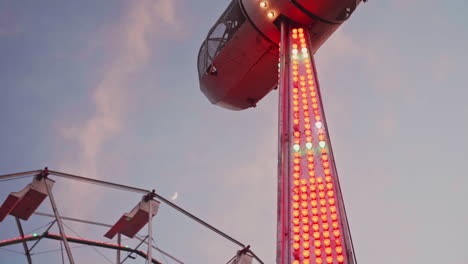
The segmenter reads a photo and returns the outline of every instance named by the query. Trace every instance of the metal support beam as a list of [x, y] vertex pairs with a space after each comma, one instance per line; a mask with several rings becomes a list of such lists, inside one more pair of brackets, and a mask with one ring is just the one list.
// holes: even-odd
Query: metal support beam
[[[24, 239], [22, 242], [22, 243], [25, 253], [27, 260], [29, 264], [32, 264], [32, 260], [30, 255], [29, 252], [28, 248], [27, 243]], [[15, 216], [16, 223], [21, 237], [23, 238], [25, 237], [20, 220], [16, 217]]]
[[41, 172], [41, 170], [33, 170], [35, 171], [31, 171], [16, 173], [10, 174], [0, 175], [0, 178], [1, 180], [6, 179], [18, 177], [30, 175], [32, 176], [37, 174]]
[[61, 219], [54, 199], [53, 194], [47, 183], [47, 178], [45, 178], [44, 181], [45, 186], [47, 190], [50, 202], [53, 209], [59, 230], [62, 237], [67, 254], [70, 264], [75, 264], [70, 247], [66, 238], [66, 236]]
[[[103, 181], [70, 174], [49, 170], [49, 174], [52, 175], [80, 181], [112, 188], [115, 188], [138, 193], [147, 194], [151, 192], [151, 191], [139, 188]], [[204, 226], [214, 232], [230, 241], [235, 244], [245, 249], [245, 245], [237, 240], [214, 227], [197, 217], [185, 210], [176, 205], [158, 194], [154, 193], [154, 197], [176, 210], [187, 216], [193, 220]]]
[[152, 259], [152, 208], [151, 201], [153, 200], [152, 198], [148, 201], [149, 205], [149, 211], [148, 230], [148, 244], [147, 263], [150, 264]]
[[54, 224], [55, 224], [56, 220], [54, 220], [49, 226], [46, 230], [33, 245], [34, 246], [30, 246], [32, 247], [27, 251], [32, 252], [33, 248], [39, 243], [42, 238], [43, 238], [44, 234], [47, 234], [50, 229], [51, 229]]
[[[117, 250], [116, 263], [119, 264], [121, 260], [119, 259], [121, 259], [120, 248]], [[117, 244], [120, 245], [121, 245], [121, 234], [119, 234], [121, 233], [117, 234]]]
[[280, 64], [279, 89], [278, 126], [278, 198], [277, 202], [278, 206], [277, 211], [277, 233], [277, 255], [276, 264], [284, 264], [288, 263], [288, 258], [289, 254], [288, 250], [289, 232], [288, 215], [289, 201], [288, 197], [289, 183], [287, 176], [289, 175], [289, 144], [290, 146], [288, 131], [290, 124], [290, 117], [289, 115], [290, 103], [289, 70], [289, 66], [290, 60], [288, 51], [290, 43], [289, 44], [288, 38], [289, 26], [284, 19], [281, 23]]

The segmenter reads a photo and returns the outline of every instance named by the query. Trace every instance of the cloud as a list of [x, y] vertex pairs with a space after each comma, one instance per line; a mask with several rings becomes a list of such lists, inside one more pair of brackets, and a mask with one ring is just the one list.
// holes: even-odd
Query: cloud
[[125, 129], [125, 117], [132, 106], [129, 99], [132, 95], [132, 81], [143, 69], [152, 55], [154, 47], [150, 44], [150, 39], [157, 32], [170, 28], [179, 28], [175, 16], [175, 1], [161, 0], [140, 0], [131, 2], [123, 19], [109, 32], [113, 32], [106, 41], [111, 50], [112, 58], [107, 63], [102, 75], [96, 86], [92, 91], [92, 104], [95, 110], [89, 118], [72, 126], [64, 125], [60, 127], [62, 137], [79, 144], [80, 152], [77, 165], [76, 159], [60, 163], [65, 170], [71, 166], [88, 177], [97, 177], [98, 168], [97, 164], [104, 144], [120, 133]]

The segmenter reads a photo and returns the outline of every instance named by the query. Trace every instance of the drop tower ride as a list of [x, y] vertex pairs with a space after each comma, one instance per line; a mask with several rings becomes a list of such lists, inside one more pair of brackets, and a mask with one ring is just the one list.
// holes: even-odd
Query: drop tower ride
[[277, 237], [277, 264], [357, 264], [332, 149], [313, 55], [337, 28], [348, 19], [361, 0], [233, 0], [226, 10], [210, 31], [200, 50], [198, 57], [198, 68], [201, 90], [212, 103], [233, 110], [241, 110], [256, 106], [257, 102], [273, 89], [279, 87], [278, 130], [278, 214]]

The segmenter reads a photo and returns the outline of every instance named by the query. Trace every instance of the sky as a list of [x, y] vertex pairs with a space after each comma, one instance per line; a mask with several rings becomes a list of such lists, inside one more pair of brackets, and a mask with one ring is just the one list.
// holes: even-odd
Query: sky
[[[200, 43], [230, 1], [146, 0], [17, 1], [0, 0], [0, 174], [40, 169], [48, 165], [50, 169], [152, 190], [169, 199], [178, 193], [175, 203], [246, 244], [266, 263], [275, 262], [276, 212], [277, 91], [273, 91], [253, 109], [237, 112], [211, 105], [199, 90], [196, 66], [196, 59]], [[358, 264], [433, 263], [468, 263], [466, 245], [468, 214], [466, 203], [468, 199], [466, 169], [468, 141], [468, 92], [465, 78], [468, 67], [468, 3], [464, 1], [411, 0], [371, 1], [359, 6], [353, 15], [317, 52], [316, 61], [325, 109], [357, 257]], [[225, 263], [236, 253], [237, 247], [162, 204], [153, 224], [155, 241], [158, 246], [186, 263]], [[65, 216], [112, 224], [140, 201], [141, 195], [53, 177], [56, 181], [54, 191], [60, 213]], [[106, 263], [115, 259], [115, 251], [79, 247], [72, 250], [77, 263]], [[59, 248], [59, 243], [47, 240], [35, 249], [34, 263], [62, 263], [60, 251], [46, 252]], [[67, 233], [104, 241], [104, 228], [65, 222]], [[25, 263], [21, 245], [0, 249], [0, 263]], [[31, 179], [23, 179], [0, 182], [0, 203], [11, 192], [21, 190]], [[0, 223], [0, 240], [19, 236], [12, 216]], [[31, 233], [50, 222], [50, 218], [33, 215], [24, 225], [25, 232]], [[51, 213], [50, 205], [46, 200], [37, 211]], [[157, 258], [166, 263], [174, 263], [159, 254]], [[138, 258], [127, 263], [145, 263]], [[137, 245], [135, 241], [125, 240], [130, 245]]]

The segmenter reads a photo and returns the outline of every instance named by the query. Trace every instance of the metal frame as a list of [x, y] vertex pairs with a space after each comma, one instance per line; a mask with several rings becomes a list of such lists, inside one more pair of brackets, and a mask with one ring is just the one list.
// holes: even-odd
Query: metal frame
[[[56, 171], [49, 170], [46, 168], [43, 170], [37, 170], [10, 174], [0, 175], [0, 180], [21, 177], [29, 175], [43, 177], [47, 178], [48, 175], [51, 175], [62, 178], [100, 185], [104, 187], [123, 190], [143, 194], [151, 194], [153, 197], [169, 206], [203, 226], [244, 249], [250, 246], [247, 246], [230, 236], [180, 207], [161, 196], [153, 191], [115, 183], [80, 176]], [[69, 238], [66, 238], [65, 232], [62, 223], [62, 219], [84, 223], [112, 227], [111, 225], [84, 220], [76, 219], [68, 217], [60, 216], [58, 212], [53, 194], [49, 187], [46, 185], [47, 191], [49, 195], [49, 199], [51, 203], [54, 213], [54, 215], [44, 213], [36, 212], [33, 214], [45, 216], [54, 217], [55, 221], [49, 226], [44, 234], [46, 234], [56, 221], [59, 228], [61, 236], [60, 236], [65, 246], [70, 263], [74, 264], [73, 257], [68, 242]], [[150, 210], [148, 228], [148, 237], [150, 238], [148, 242], [148, 254], [144, 257], [150, 260], [152, 256], [152, 250], [153, 248], [181, 264], [182, 262], [152, 245], [152, 224], [151, 205]], [[265, 264], [249, 247], [248, 252], [261, 264]], [[27, 252], [30, 252], [44, 236], [44, 235], [38, 238], [36, 242]], [[120, 251], [118, 251], [116, 257], [117, 261], [120, 261]], [[143, 243], [145, 242], [138, 238]]]

